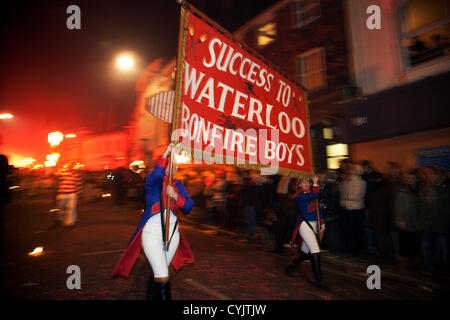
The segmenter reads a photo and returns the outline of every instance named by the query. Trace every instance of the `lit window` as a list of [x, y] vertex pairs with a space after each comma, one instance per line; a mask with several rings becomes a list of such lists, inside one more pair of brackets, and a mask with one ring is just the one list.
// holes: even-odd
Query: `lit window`
[[348, 145], [346, 144], [334, 144], [326, 146], [327, 156], [331, 157], [338, 156], [347, 156], [348, 154]]
[[326, 139], [330, 140], [333, 139], [333, 129], [331, 128], [323, 128], [323, 138]]
[[326, 86], [326, 73], [325, 52], [325, 48], [318, 48], [299, 55], [296, 60], [297, 70], [297, 79], [307, 90], [312, 91], [327, 87]]
[[338, 169], [341, 161], [348, 158], [348, 145], [346, 144], [331, 144], [333, 145], [329, 145], [326, 147], [327, 159], [327, 165], [328, 169]]
[[258, 46], [265, 46], [275, 40], [277, 35], [276, 23], [274, 22], [270, 22], [258, 28], [258, 36], [257, 38]]
[[409, 65], [413, 66], [422, 62], [448, 54], [449, 50], [450, 10], [450, 2], [447, 0], [412, 0], [407, 3], [401, 8], [402, 16], [402, 34], [404, 46], [406, 47], [407, 51]]
[[349, 158], [345, 156], [341, 156], [343, 157], [331, 157], [327, 158], [327, 168], [331, 170], [335, 170], [340, 168], [340, 163], [341, 165], [342, 160], [347, 159]]
[[293, 21], [294, 27], [299, 28], [321, 17], [321, 11], [320, 0], [301, 0], [293, 3]]

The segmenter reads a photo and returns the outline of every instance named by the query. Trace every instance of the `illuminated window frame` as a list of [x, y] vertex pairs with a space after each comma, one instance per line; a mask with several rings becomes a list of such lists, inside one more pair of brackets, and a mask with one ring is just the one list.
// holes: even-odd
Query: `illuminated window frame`
[[348, 149], [348, 145], [346, 144], [336, 143], [338, 144], [333, 144], [326, 146], [327, 162], [327, 168], [330, 169], [338, 169], [341, 161], [348, 158], [349, 153]]
[[[292, 16], [293, 14], [293, 24], [294, 28], [300, 28], [320, 18], [321, 16], [321, 7], [320, 0], [300, 0], [294, 2], [293, 5]], [[304, 16], [308, 16], [308, 15], [312, 15], [304, 19]]]
[[257, 33], [257, 44], [259, 47], [263, 47], [275, 41], [277, 37], [277, 27], [276, 22], [272, 21], [264, 24], [259, 27]]
[[[306, 88], [310, 91], [314, 91], [322, 89], [327, 87], [327, 77], [326, 64], [326, 60], [325, 47], [317, 48], [300, 54], [296, 57], [297, 73], [297, 77], [298, 81], [302, 84], [302, 86]], [[305, 59], [313, 55], [322, 55], [322, 67], [314, 69], [308, 72], [305, 71]], [[308, 78], [319, 74], [323, 74], [323, 81], [320, 85], [310, 86], [308, 84]]]
[[[408, 16], [414, 16], [414, 11], [410, 8], [417, 2], [414, 0], [410, 0], [399, 6], [399, 10], [401, 23], [402, 40], [404, 53], [404, 57], [407, 67], [412, 68], [425, 62], [444, 57], [448, 57], [448, 53], [450, 49], [450, 44], [448, 40], [449, 36], [448, 31], [444, 36], [440, 44], [433, 47], [428, 47], [431, 39], [424, 39], [424, 36], [435, 30], [440, 28], [448, 30], [450, 23], [450, 6], [448, 1], [443, 0], [442, 3], [444, 6], [444, 14], [443, 18], [437, 20], [426, 24], [419, 27], [415, 26], [410, 30], [408, 28]], [[422, 51], [413, 52], [416, 50], [412, 42], [417, 37], [425, 46]], [[431, 2], [424, 1], [424, 3], [430, 4]], [[414, 18], [410, 21], [414, 23]]]
[[333, 130], [332, 128], [328, 128], [324, 127], [322, 130], [323, 135], [322, 133], [324, 139], [331, 140], [333, 139]]

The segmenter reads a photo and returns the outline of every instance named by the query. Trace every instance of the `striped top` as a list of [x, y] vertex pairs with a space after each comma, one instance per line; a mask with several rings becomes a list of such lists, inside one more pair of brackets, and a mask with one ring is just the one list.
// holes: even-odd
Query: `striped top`
[[148, 98], [148, 102], [147, 111], [151, 114], [159, 119], [168, 123], [171, 123], [174, 103], [174, 98], [175, 94], [174, 91], [164, 91], [152, 96]]
[[59, 176], [60, 179], [59, 184], [58, 194], [66, 194], [75, 193], [80, 194], [81, 190], [81, 178], [79, 174], [74, 170], [72, 170], [68, 168], [65, 168], [60, 171]]

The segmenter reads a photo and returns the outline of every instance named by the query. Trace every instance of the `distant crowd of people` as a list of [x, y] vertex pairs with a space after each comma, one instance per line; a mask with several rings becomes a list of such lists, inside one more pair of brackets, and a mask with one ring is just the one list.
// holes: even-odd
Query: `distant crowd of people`
[[[393, 162], [388, 162], [382, 173], [374, 169], [368, 160], [355, 163], [345, 158], [338, 170], [319, 174], [321, 191], [318, 201], [324, 212], [326, 227], [322, 246], [333, 253], [363, 258], [375, 258], [377, 262], [395, 265], [401, 263], [413, 271], [423, 270], [428, 276], [449, 276], [449, 253], [448, 242], [450, 226], [449, 201], [450, 190], [445, 168], [434, 166], [412, 169], [402, 172], [398, 164]], [[298, 189], [296, 178], [277, 176], [262, 176], [252, 170], [234, 171], [217, 170], [217, 172], [189, 173], [182, 178], [205, 222], [213, 223], [228, 230], [246, 233], [246, 241], [259, 243], [274, 251], [279, 251], [289, 243], [299, 211], [294, 199]]]
[[[446, 168], [430, 166], [402, 171], [397, 163], [388, 162], [382, 173], [373, 168], [369, 161], [352, 162], [345, 158], [337, 170], [319, 174], [320, 189], [319, 204], [323, 211], [326, 227], [321, 247], [333, 253], [365, 258], [375, 258], [380, 262], [394, 265], [400, 262], [413, 271], [422, 271], [431, 276], [449, 276], [449, 271], [450, 189]], [[194, 211], [202, 222], [215, 224], [225, 229], [246, 234], [245, 240], [275, 251], [280, 251], [289, 244], [299, 212], [295, 199], [298, 189], [298, 179], [278, 175], [264, 176], [252, 170], [201, 168], [188, 168], [177, 173], [178, 178], [183, 181], [188, 192], [195, 202]], [[32, 173], [26, 175], [14, 174], [12, 179], [17, 181], [2, 184], [2, 204], [8, 203], [11, 191], [8, 186], [19, 185], [22, 190], [53, 190], [59, 207], [77, 207], [70, 204], [73, 199], [63, 193], [76, 193], [78, 200], [79, 188], [83, 187], [83, 199], [89, 201], [109, 192], [116, 204], [122, 204], [124, 199], [135, 201], [137, 209], [145, 206], [144, 189], [145, 173], [121, 168], [109, 172], [103, 172], [96, 178], [95, 173], [80, 171], [81, 179], [70, 191], [61, 189], [61, 175], [42, 177]], [[6, 181], [8, 167], [6, 158], [3, 158], [2, 181]], [[76, 220], [76, 211], [66, 223], [71, 226]], [[70, 182], [72, 177], [66, 174]]]

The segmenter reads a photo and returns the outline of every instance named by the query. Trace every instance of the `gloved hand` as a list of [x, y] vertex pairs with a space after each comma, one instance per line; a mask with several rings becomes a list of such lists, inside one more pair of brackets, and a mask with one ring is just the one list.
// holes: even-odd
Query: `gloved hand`
[[173, 199], [174, 199], [176, 202], [178, 198], [178, 194], [172, 186], [168, 185], [166, 189], [167, 194]]
[[171, 142], [166, 149], [163, 155], [164, 158], [168, 158], [168, 157], [170, 154], [172, 150], [175, 145], [175, 142]]

